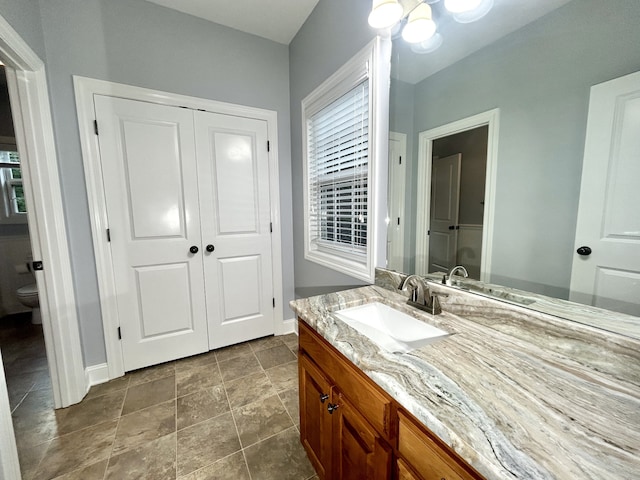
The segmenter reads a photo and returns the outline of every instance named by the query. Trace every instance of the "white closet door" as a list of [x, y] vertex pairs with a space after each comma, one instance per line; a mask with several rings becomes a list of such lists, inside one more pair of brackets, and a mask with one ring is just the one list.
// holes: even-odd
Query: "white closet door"
[[269, 178], [267, 144], [267, 125], [265, 121], [205, 112], [195, 112], [196, 145], [198, 160], [200, 201], [202, 212], [202, 244], [205, 249], [204, 258], [210, 349], [217, 348], [274, 333]]
[[[110, 231], [118, 310], [120, 320], [125, 371], [199, 353], [208, 349], [202, 258], [204, 253], [200, 243], [200, 216], [197, 185], [197, 172], [192, 111], [183, 109], [103, 96], [94, 96], [99, 129], [99, 139]], [[191, 246], [199, 248], [196, 254], [190, 252]]]

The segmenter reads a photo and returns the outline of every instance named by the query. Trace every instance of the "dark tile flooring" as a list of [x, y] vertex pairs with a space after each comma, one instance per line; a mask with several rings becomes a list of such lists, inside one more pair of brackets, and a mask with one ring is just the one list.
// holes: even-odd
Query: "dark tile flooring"
[[300, 444], [297, 380], [297, 336], [268, 337], [188, 358], [136, 371], [93, 388], [81, 404], [54, 411], [41, 327], [30, 325], [28, 316], [11, 316], [2, 320], [0, 326], [0, 348], [2, 352], [23, 479], [169, 479], [192, 480], [218, 479], [249, 480], [303, 480], [317, 478]]

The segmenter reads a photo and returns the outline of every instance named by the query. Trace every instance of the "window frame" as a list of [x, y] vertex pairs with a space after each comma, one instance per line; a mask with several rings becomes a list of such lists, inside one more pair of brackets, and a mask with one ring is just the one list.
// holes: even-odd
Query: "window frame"
[[[390, 39], [377, 37], [302, 100], [302, 137], [304, 217], [304, 259], [356, 278], [373, 283], [375, 278], [375, 265], [385, 265], [386, 230], [384, 221], [386, 216], [386, 192], [388, 151], [388, 116], [391, 43]], [[365, 81], [368, 81], [368, 139], [366, 248], [361, 252], [348, 251], [351, 247], [344, 248], [315, 240], [311, 232], [311, 204], [310, 157], [308, 131], [309, 122], [313, 116], [351, 91]]]
[[[17, 179], [13, 179], [10, 172], [12, 168], [18, 168], [22, 171], [22, 166], [21, 162], [16, 163], [15, 166], [9, 166], [4, 162], [0, 162], [2, 165], [0, 168], [0, 189], [1, 193], [0, 206], [0, 224], [26, 224], [28, 220], [27, 216], [27, 212], [19, 212], [15, 207], [12, 193], [15, 186], [22, 186], [24, 190], [23, 178]], [[18, 152], [16, 147], [14, 138], [0, 137], [0, 151]]]

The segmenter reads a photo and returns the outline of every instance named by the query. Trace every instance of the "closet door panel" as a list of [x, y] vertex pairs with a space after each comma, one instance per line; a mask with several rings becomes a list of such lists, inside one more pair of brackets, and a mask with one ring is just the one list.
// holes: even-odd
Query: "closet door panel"
[[125, 371], [131, 370], [199, 353], [208, 350], [202, 257], [201, 248], [196, 254], [189, 252], [192, 246], [200, 247], [200, 211], [197, 187], [197, 172], [192, 111], [119, 98], [95, 95], [96, 114], [100, 129], [99, 141], [111, 242], [110, 242], [120, 324]]
[[212, 245], [213, 250], [205, 253], [204, 264], [210, 349], [216, 348], [268, 335], [274, 333], [269, 180], [266, 121], [206, 112], [195, 112], [196, 145], [198, 161], [198, 174], [201, 209], [202, 245]]

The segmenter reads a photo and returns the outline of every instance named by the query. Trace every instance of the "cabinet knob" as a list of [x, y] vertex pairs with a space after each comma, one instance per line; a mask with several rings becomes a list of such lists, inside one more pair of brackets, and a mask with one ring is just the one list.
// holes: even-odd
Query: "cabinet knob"
[[214, 245], [212, 244], [208, 244], [206, 247], [206, 251], [210, 253], [214, 251], [215, 249]]
[[191, 246], [189, 250], [190, 252], [190, 253], [194, 254], [198, 253], [199, 249], [198, 247], [194, 245], [195, 246]]
[[321, 393], [320, 398], [321, 403], [323, 403], [329, 398], [329, 394], [322, 394]]
[[340, 405], [336, 404], [329, 403], [327, 407], [327, 411], [331, 414], [336, 410], [340, 407], [338, 406]]

